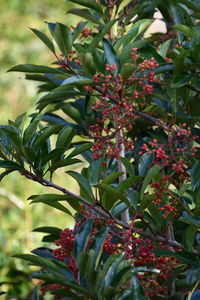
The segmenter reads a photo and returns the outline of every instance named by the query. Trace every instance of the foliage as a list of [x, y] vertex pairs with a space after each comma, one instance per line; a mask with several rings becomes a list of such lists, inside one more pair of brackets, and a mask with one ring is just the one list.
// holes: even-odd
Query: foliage
[[[59, 193], [33, 195], [28, 199], [33, 203], [43, 203], [53, 207], [67, 215], [73, 215], [65, 203], [75, 210], [75, 226], [73, 230], [68, 228], [62, 230], [54, 226], [38, 228], [34, 230], [48, 234], [43, 238], [44, 242], [54, 242], [57, 247], [52, 250], [45, 248], [36, 248], [32, 254], [20, 254], [15, 256], [41, 268], [31, 276], [41, 280], [40, 293], [36, 288], [33, 292], [33, 299], [42, 299], [46, 291], [63, 299], [184, 299], [185, 294], [191, 295], [199, 286], [200, 275], [199, 252], [199, 230], [200, 226], [199, 211], [199, 113], [198, 106], [200, 90], [199, 85], [199, 24], [200, 6], [198, 1], [183, 0], [166, 3], [162, 1], [111, 1], [71, 0], [70, 2], [82, 5], [67, 12], [85, 18], [88, 22], [82, 21], [72, 28], [59, 23], [47, 23], [50, 32], [49, 36], [38, 30], [32, 29], [37, 36], [57, 58], [52, 66], [27, 64], [13, 67], [9, 71], [26, 72], [26, 78], [40, 82], [39, 92], [43, 93], [37, 103], [36, 110], [27, 126], [23, 127], [25, 115], [21, 115], [14, 121], [0, 127], [1, 151], [0, 167], [5, 170], [1, 173], [1, 179], [13, 172], [18, 172], [23, 176], [44, 186], [52, 188]], [[153, 15], [158, 7], [163, 16], [168, 30], [166, 34], [145, 35], [146, 30], [153, 21]], [[80, 193], [76, 194], [55, 182], [55, 172], [63, 167], [67, 178], [72, 177], [79, 187]], [[78, 171], [71, 170], [77, 164]], [[94, 27], [87, 27], [92, 22]]]

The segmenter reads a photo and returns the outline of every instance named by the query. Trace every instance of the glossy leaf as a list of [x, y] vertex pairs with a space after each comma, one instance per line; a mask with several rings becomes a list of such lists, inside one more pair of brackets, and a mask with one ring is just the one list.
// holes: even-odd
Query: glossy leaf
[[117, 66], [116, 73], [119, 72], [120, 68], [119, 61], [118, 57], [115, 51], [113, 46], [112, 45], [108, 40], [104, 38], [102, 41], [104, 48], [104, 55], [105, 63], [110, 65], [111, 66], [115, 65]]
[[117, 20], [115, 19], [113, 20], [112, 20], [105, 25], [100, 31], [101, 32], [97, 33], [92, 42], [90, 45], [91, 50], [92, 49], [95, 49], [98, 45], [102, 39], [109, 31], [116, 22]]
[[92, 202], [94, 200], [93, 195], [92, 189], [88, 181], [83, 175], [78, 173], [74, 171], [67, 171], [66, 173], [73, 177], [77, 182], [79, 184], [80, 188], [82, 188], [86, 194], [88, 198], [87, 200], [88, 200]]
[[55, 55], [55, 49], [53, 44], [49, 38], [42, 32], [36, 29], [32, 28], [30, 28], [43, 42]]
[[83, 153], [91, 148], [92, 144], [93, 143], [82, 143], [84, 144], [77, 145], [75, 149], [67, 156], [67, 158], [71, 158], [78, 155]]
[[141, 157], [139, 161], [138, 168], [139, 177], [140, 176], [145, 176], [148, 171], [150, 166], [153, 164], [155, 156], [153, 152], [146, 152], [148, 153], [144, 153]]
[[97, 3], [92, 0], [80, 0], [82, 1], [76, 0], [68, 0], [71, 2], [81, 5], [85, 7], [90, 8], [95, 11], [101, 14], [103, 14], [102, 7]]
[[140, 192], [142, 198], [146, 189], [149, 184], [158, 173], [160, 171], [161, 167], [158, 165], [153, 165], [148, 171], [144, 179], [141, 189], [141, 191]]
[[68, 54], [72, 47], [72, 38], [70, 29], [67, 26], [60, 23], [56, 23], [55, 29], [53, 33], [53, 36], [61, 52], [66, 55]]
[[102, 252], [105, 240], [108, 234], [109, 230], [109, 228], [105, 229], [103, 229], [99, 231], [99, 232], [94, 235], [90, 249], [94, 250], [93, 259], [94, 269], [96, 270], [98, 266], [99, 262]]
[[74, 76], [70, 77], [66, 79], [62, 82], [62, 86], [71, 85], [71, 86], [76, 85], [81, 85], [85, 84], [85, 85], [93, 83], [93, 79], [82, 76]]
[[196, 36], [196, 32], [194, 30], [187, 26], [182, 24], [176, 24], [178, 25], [173, 25], [172, 28], [179, 31], [185, 35], [190, 38], [192, 38]]
[[53, 68], [45, 66], [40, 65], [26, 64], [21, 64], [14, 67], [13, 67], [6, 72], [17, 71], [17, 72], [34, 73], [48, 73], [65, 74], [65, 72], [60, 69]]
[[75, 238], [74, 253], [74, 257], [76, 262], [77, 262], [79, 255], [86, 250], [87, 245], [89, 240], [92, 229], [93, 224], [94, 220], [95, 219], [91, 218], [89, 219], [83, 223], [79, 230], [76, 234]]

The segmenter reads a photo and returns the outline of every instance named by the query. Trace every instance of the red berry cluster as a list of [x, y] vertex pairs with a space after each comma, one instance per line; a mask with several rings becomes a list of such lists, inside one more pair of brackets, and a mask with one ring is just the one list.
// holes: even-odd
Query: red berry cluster
[[152, 182], [150, 186], [154, 191], [153, 196], [154, 194], [153, 199], [154, 203], [162, 213], [163, 218], [166, 219], [169, 215], [170, 213], [170, 217], [174, 217], [179, 216], [178, 211], [178, 204], [177, 199], [172, 197], [174, 195], [170, 193], [169, 186], [171, 183], [171, 177], [169, 176], [164, 176], [161, 180], [156, 182]]
[[[135, 47], [130, 54], [132, 58], [133, 64], [133, 72], [125, 81], [121, 74], [117, 74], [117, 65], [115, 64], [111, 66], [107, 64], [106, 67], [106, 74], [100, 73], [94, 75], [94, 82], [103, 95], [92, 108], [97, 111], [98, 115], [96, 120], [96, 124], [90, 126], [90, 129], [95, 142], [93, 146], [94, 158], [95, 159], [105, 155], [111, 158], [119, 159], [120, 144], [124, 145], [126, 151], [133, 150], [134, 146], [133, 140], [127, 137], [127, 132], [133, 129], [132, 123], [138, 118], [134, 113], [134, 108], [139, 108], [144, 107], [147, 103], [148, 97], [152, 95], [153, 91], [153, 87], [152, 83], [156, 82], [156, 77], [153, 71], [158, 65], [154, 58], [138, 62], [139, 56]], [[116, 135], [121, 130], [123, 130], [123, 139], [116, 141]]]
[[182, 174], [181, 178], [184, 179], [188, 177], [187, 171], [189, 167], [190, 159], [188, 158], [195, 156], [198, 151], [193, 143], [199, 136], [192, 136], [191, 131], [183, 127], [187, 126], [184, 122], [181, 127], [173, 126], [169, 128], [168, 139], [167, 143], [160, 144], [157, 139], [152, 139], [154, 140], [143, 144], [138, 154], [141, 155], [146, 152], [153, 153], [155, 154], [154, 164], [157, 164], [163, 167], [168, 167], [168, 170], [171, 169], [171, 174], [176, 176]]

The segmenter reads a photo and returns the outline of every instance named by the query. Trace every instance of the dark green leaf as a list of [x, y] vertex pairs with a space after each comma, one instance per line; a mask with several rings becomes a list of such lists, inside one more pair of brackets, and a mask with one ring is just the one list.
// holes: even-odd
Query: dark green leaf
[[162, 166], [157, 165], [153, 165], [148, 171], [144, 179], [141, 189], [140, 194], [142, 198], [143, 196], [145, 191], [150, 182], [151, 182], [158, 173], [160, 171], [161, 167]]
[[92, 245], [91, 243], [90, 249], [94, 250], [93, 261], [94, 266], [95, 270], [97, 269], [102, 252], [105, 240], [107, 235], [109, 231], [109, 228], [105, 229], [103, 229], [99, 231], [99, 232], [95, 234], [92, 240]]
[[53, 43], [51, 41], [45, 34], [38, 30], [33, 28], [30, 28], [43, 42], [55, 55], [55, 49]]
[[150, 166], [151, 166], [154, 161], [155, 155], [153, 152], [146, 152], [148, 153], [144, 153], [139, 160], [138, 167], [138, 172], [139, 176], [145, 176], [148, 171]]
[[53, 36], [61, 52], [66, 55], [68, 54], [72, 47], [72, 38], [70, 29], [67, 26], [60, 23], [56, 23], [55, 29], [53, 33]]
[[77, 148], [73, 150], [67, 157], [68, 158], [70, 158], [78, 155], [82, 153], [83, 153], [88, 150], [92, 147], [92, 143], [84, 143], [75, 147]]
[[146, 298], [144, 292], [144, 291], [141, 284], [140, 285], [139, 279], [135, 276], [133, 276], [131, 282], [132, 280], [133, 287], [130, 297], [127, 299], [142, 300], [146, 300]]
[[77, 262], [79, 255], [86, 250], [87, 245], [89, 240], [92, 229], [93, 224], [94, 220], [95, 219], [91, 218], [89, 219], [83, 223], [81, 227], [77, 233], [75, 237], [74, 254], [75, 261]]
[[114, 172], [110, 174], [102, 180], [102, 183], [105, 184], [110, 184], [116, 181], [123, 173], [121, 172]]
[[194, 30], [187, 26], [182, 24], [176, 24], [178, 25], [173, 25], [172, 28], [179, 31], [188, 37], [191, 38], [195, 37], [197, 34]]
[[119, 60], [117, 55], [112, 45], [107, 39], [103, 38], [102, 42], [104, 47], [104, 55], [105, 63], [111, 65], [111, 66], [116, 65], [117, 67], [116, 72], [117, 74], [120, 70]]
[[93, 79], [82, 76], [76, 75], [78, 76], [73, 76], [66, 79], [62, 82], [62, 86], [71, 85], [69, 86], [78, 85], [85, 85], [93, 83]]
[[91, 9], [101, 14], [102, 15], [103, 13], [101, 5], [100, 5], [94, 1], [92, 0], [69, 0], [69, 1], [83, 6]]
[[34, 143], [34, 148], [36, 148], [46, 141], [51, 135], [56, 134], [60, 132], [64, 125], [65, 124], [56, 124], [54, 125], [50, 125], [44, 128], [44, 129], [41, 134], [37, 137]]
[[76, 27], [72, 33], [72, 38], [73, 42], [76, 40], [81, 33], [84, 28], [87, 24], [89, 22], [83, 22], [79, 23], [77, 27]]
[[120, 157], [120, 159], [125, 167], [127, 172], [129, 175], [130, 176], [135, 176], [135, 172], [133, 164], [130, 162], [130, 160], [124, 157]]
[[65, 126], [59, 133], [58, 137], [57, 138], [56, 144], [56, 148], [63, 148], [68, 149], [70, 145], [70, 143], [75, 135], [76, 131], [73, 128]]
[[45, 227], [39, 227], [34, 229], [33, 232], [40, 232], [54, 234], [59, 235], [62, 230], [56, 227], [47, 226]]
[[155, 249], [154, 251], [156, 255], [156, 256], [160, 257], [165, 256], [170, 257], [174, 257], [183, 262], [187, 264], [194, 265], [198, 265], [198, 259], [195, 254], [190, 253], [192, 252], [181, 251], [175, 252], [163, 249]]
[[66, 173], [73, 177], [78, 183], [81, 189], [82, 188], [86, 194], [88, 198], [88, 200], [92, 202], [94, 199], [92, 189], [88, 181], [83, 175], [78, 173], [74, 171], [67, 171]]
[[195, 240], [197, 229], [195, 226], [191, 225], [187, 226], [183, 233], [183, 244], [186, 251], [190, 251], [193, 247], [195, 242]]
[[102, 158], [98, 158], [100, 159], [93, 160], [90, 165], [88, 169], [88, 177], [90, 182], [92, 186], [94, 186], [98, 185], [101, 177], [102, 162]]
[[92, 42], [90, 46], [91, 49], [96, 49], [94, 48], [98, 47], [98, 45], [102, 39], [109, 31], [115, 23], [116, 23], [117, 19], [113, 19], [115, 20], [112, 20], [105, 25], [100, 31], [101, 32], [97, 33]]
[[83, 18], [92, 22], [96, 24], [100, 24], [98, 25], [102, 24], [99, 19], [91, 14], [90, 10], [86, 9], [83, 9], [73, 8], [69, 10], [68, 13], [73, 14], [77, 16], [83, 17]]
[[14, 71], [20, 72], [37, 73], [54, 73], [61, 74], [66, 73], [61, 69], [53, 68], [45, 66], [40, 65], [26, 64], [20, 64], [22, 65], [18, 65], [8, 70], [7, 72]]
[[0, 160], [0, 168], [10, 169], [15, 170], [21, 170], [24, 168], [18, 164], [17, 163], [12, 161], [8, 161]]
[[196, 282], [200, 280], [200, 267], [194, 268], [196, 267], [194, 267], [190, 268], [187, 272], [186, 277], [186, 282], [191, 285], [195, 284]]

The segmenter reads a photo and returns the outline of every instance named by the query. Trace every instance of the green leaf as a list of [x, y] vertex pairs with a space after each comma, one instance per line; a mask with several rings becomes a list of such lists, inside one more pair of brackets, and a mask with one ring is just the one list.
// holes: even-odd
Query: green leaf
[[182, 222], [196, 226], [199, 228], [200, 228], [200, 219], [194, 217], [187, 215], [189, 216], [180, 217], [179, 221], [180, 220]]
[[77, 27], [76, 27], [72, 33], [72, 38], [73, 42], [78, 38], [84, 28], [87, 24], [89, 22], [82, 22], [80, 23], [79, 23]]
[[49, 67], [41, 65], [25, 64], [21, 64], [14, 67], [13, 67], [6, 72], [16, 71], [19, 72], [36, 73], [47, 73], [66, 74], [62, 69], [54, 68]]
[[34, 229], [33, 232], [39, 232], [52, 234], [59, 235], [62, 230], [56, 227], [46, 226], [44, 227], [39, 227]]
[[115, 276], [117, 272], [119, 266], [124, 257], [124, 254], [120, 254], [122, 253], [118, 254], [115, 254], [111, 256], [107, 259], [106, 263], [104, 263], [103, 269], [98, 278], [98, 285], [97, 283], [98, 289], [98, 294], [101, 295], [104, 290], [105, 287], [112, 284], [114, 281]]
[[183, 244], [186, 251], [190, 251], [193, 247], [195, 242], [195, 240], [197, 229], [195, 226], [191, 225], [187, 226], [183, 233]]
[[73, 128], [65, 126], [59, 133], [58, 137], [57, 138], [56, 144], [56, 148], [63, 148], [68, 149], [72, 140], [76, 133], [76, 132]]
[[114, 172], [110, 174], [102, 180], [102, 183], [105, 184], [110, 184], [116, 181], [123, 173], [121, 172]]
[[69, 86], [78, 85], [86, 85], [91, 84], [93, 83], [93, 79], [82, 76], [76, 75], [78, 76], [73, 76], [66, 79], [62, 82], [61, 86], [62, 86], [71, 85]]
[[92, 147], [92, 143], [84, 143], [75, 147], [77, 148], [73, 150], [67, 157], [68, 158], [70, 158], [78, 155], [82, 153], [83, 153], [88, 150]]
[[53, 43], [51, 41], [45, 34], [38, 30], [33, 28], [30, 28], [43, 42], [55, 55], [55, 49]]
[[68, 280], [67, 279], [66, 277], [59, 274], [46, 273], [43, 273], [39, 274], [35, 274], [34, 273], [33, 278], [36, 278], [44, 280], [48, 283], [52, 283], [54, 284], [56, 283], [61, 284], [65, 286], [70, 289], [73, 289], [77, 291], [83, 295], [89, 298], [88, 299], [92, 298], [91, 297], [90, 293], [84, 288], [81, 286], [75, 283]]
[[92, 186], [94, 186], [98, 185], [101, 178], [101, 174], [102, 164], [103, 159], [102, 158], [98, 158], [100, 159], [93, 160], [90, 165], [88, 169], [88, 178]]
[[171, 86], [173, 88], [177, 88], [182, 87], [189, 83], [195, 75], [193, 74], [183, 73], [181, 73], [177, 75], [174, 79]]
[[30, 123], [25, 130], [23, 136], [23, 143], [26, 144], [32, 139], [35, 132], [37, 128], [40, 121], [40, 116], [37, 116], [37, 117], [30, 121]]
[[69, 10], [68, 11], [67, 13], [76, 15], [77, 16], [83, 17], [83, 18], [92, 22], [99, 25], [102, 25], [101, 21], [96, 17], [91, 14], [90, 10], [86, 9], [83, 9], [73, 8]]
[[154, 251], [156, 256], [159, 257], [165, 256], [170, 257], [174, 257], [183, 262], [190, 265], [198, 266], [199, 262], [198, 263], [198, 259], [195, 254], [190, 253], [192, 252], [181, 251], [175, 252], [163, 249], [155, 249]]
[[144, 179], [141, 189], [140, 193], [141, 197], [141, 199], [144, 195], [144, 193], [146, 189], [149, 184], [154, 178], [157, 175], [161, 168], [161, 166], [157, 165], [153, 165], [148, 171]]
[[186, 282], [191, 285], [192, 285], [199, 281], [200, 279], [200, 267], [195, 268], [194, 267], [190, 268], [187, 272], [186, 277]]
[[82, 161], [78, 159], [69, 159], [68, 158], [58, 161], [52, 163], [48, 170], [57, 169], [63, 167], [70, 166], [68, 165], [73, 165], [77, 163], [82, 163]]
[[160, 47], [158, 51], [159, 54], [165, 59], [167, 55], [167, 53], [168, 51], [172, 40], [170, 39], [166, 41], [160, 46]]
[[[153, 21], [154, 20], [148, 19], [143, 19], [134, 23], [130, 29], [129, 30], [127, 34], [122, 36], [121, 38], [117, 40], [114, 46], [114, 48], [117, 52], [122, 45], [127, 45], [134, 41], [138, 36], [140, 34], [146, 30], [149, 27]], [[123, 50], [122, 51], [123, 53]]]
[[[71, 212], [63, 205], [58, 202], [58, 196], [60, 195], [55, 195], [55, 199], [54, 197], [52, 200], [52, 196], [54, 196], [54, 195], [50, 195], [46, 194], [47, 195], [42, 195], [34, 198], [34, 196], [32, 196], [28, 199], [34, 199], [31, 202], [31, 204], [37, 203], [39, 202], [47, 205], [63, 212], [67, 214], [68, 215], [73, 216]], [[60, 196], [62, 196], [61, 194]]]
[[96, 271], [97, 269], [102, 252], [105, 240], [109, 232], [109, 228], [105, 229], [101, 229], [98, 233], [97, 232], [94, 236], [92, 240], [92, 245], [91, 243], [90, 249], [94, 250], [93, 261], [94, 267]]
[[200, 161], [196, 161], [193, 166], [191, 170], [191, 177], [192, 183], [192, 187], [194, 191], [199, 191], [200, 189]]
[[[60, 272], [60, 267], [50, 259], [45, 258], [29, 254], [16, 254], [18, 255], [14, 255], [13, 257], [22, 259], [31, 263], [36, 266], [44, 267], [45, 268], [53, 271], [57, 273], [61, 273]], [[55, 276], [60, 275], [58, 274]]]
[[94, 1], [92, 0], [69, 0], [69, 1], [80, 5], [91, 9], [101, 14], [102, 16], [103, 12], [101, 5], [100, 5]]
[[79, 230], [76, 234], [75, 238], [74, 251], [74, 257], [76, 262], [77, 262], [79, 255], [86, 250], [87, 245], [90, 237], [91, 231], [92, 233], [92, 228], [94, 220], [93, 218], [90, 218], [82, 224], [80, 229]]
[[188, 26], [181, 24], [176, 24], [178, 25], [173, 25], [172, 28], [179, 31], [186, 36], [190, 38], [192, 38], [196, 36], [197, 35], [196, 31], [192, 29]]
[[122, 162], [125, 167], [127, 172], [129, 175], [130, 176], [135, 176], [135, 172], [134, 167], [131, 163], [130, 160], [124, 157], [120, 157], [120, 161]]
[[104, 38], [102, 41], [102, 43], [104, 47], [104, 55], [105, 63], [111, 65], [111, 66], [115, 65], [117, 66], [117, 70], [116, 68], [115, 73], [118, 73], [120, 70], [120, 66], [118, 57], [112, 45], [108, 40]]
[[103, 191], [107, 192], [112, 198], [110, 200], [113, 198], [114, 201], [115, 197], [117, 200], [117, 198], [121, 200], [127, 204], [128, 205], [129, 205], [129, 201], [128, 200], [123, 194], [123, 192], [121, 192], [117, 189], [110, 185], [103, 183], [99, 185], [99, 189], [101, 189]]
[[35, 139], [34, 144], [34, 148], [37, 148], [38, 147], [48, 139], [51, 135], [59, 133], [62, 128], [63, 128], [64, 124], [57, 124], [53, 125], [50, 125], [44, 128], [44, 129], [40, 135]]
[[138, 300], [146, 300], [146, 299], [143, 288], [142, 287], [139, 280], [136, 276], [133, 276], [131, 282], [132, 280], [133, 288], [131, 294], [129, 298], [131, 300], [131, 299]]
[[23, 170], [23, 167], [18, 164], [17, 163], [12, 161], [8, 161], [0, 160], [0, 168], [8, 169], [17, 170]]
[[74, 171], [67, 171], [66, 173], [73, 177], [78, 183], [81, 189], [82, 188], [86, 194], [89, 201], [92, 202], [94, 199], [92, 189], [88, 181], [83, 175], [78, 173]]
[[145, 176], [148, 171], [150, 166], [151, 166], [154, 161], [155, 157], [155, 154], [152, 152], [149, 152], [145, 153], [140, 157], [138, 165], [138, 172], [139, 176]]
[[32, 196], [28, 198], [28, 200], [32, 200], [32, 202], [40, 202], [47, 201], [51, 202], [58, 201], [66, 201], [71, 207], [77, 211], [80, 211], [79, 198], [77, 198], [74, 196], [63, 195], [53, 194], [45, 194], [41, 195], [32, 195]]
[[70, 29], [67, 26], [57, 22], [55, 28], [54, 33], [53, 31], [53, 36], [61, 52], [66, 55], [68, 54], [72, 47], [72, 38]]
[[103, 38], [109, 31], [115, 23], [116, 23], [117, 19], [113, 19], [115, 20], [112, 20], [106, 24], [94, 38], [91, 44], [90, 43], [90, 48], [93, 49], [95, 49]]
[[147, 205], [147, 208], [153, 218], [157, 225], [157, 226], [161, 228], [163, 226], [163, 222], [161, 213], [160, 211], [154, 203], [149, 203], [151, 204]]

